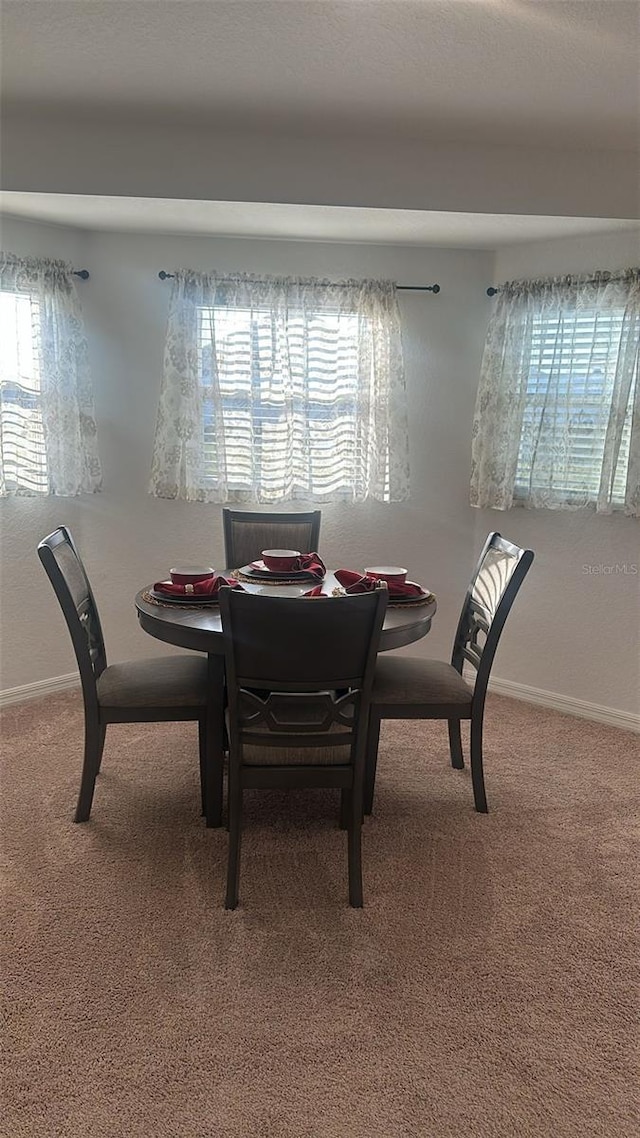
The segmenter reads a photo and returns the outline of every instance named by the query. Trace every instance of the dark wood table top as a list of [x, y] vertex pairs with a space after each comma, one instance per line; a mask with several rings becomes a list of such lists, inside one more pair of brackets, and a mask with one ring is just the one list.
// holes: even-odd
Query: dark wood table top
[[[180, 647], [213, 654], [224, 653], [220, 613], [217, 605], [206, 608], [193, 608], [162, 606], [143, 600], [142, 590], [134, 597], [140, 624], [144, 631], [157, 639]], [[380, 651], [386, 651], [406, 646], [419, 640], [428, 634], [437, 607], [436, 600], [426, 604], [389, 607], [386, 614], [380, 644]], [[243, 582], [243, 587], [252, 592], [262, 592], [266, 594], [300, 596], [304, 590], [301, 586], [278, 587], [253, 585]], [[336, 582], [331, 572], [328, 572], [324, 583], [329, 593]]]

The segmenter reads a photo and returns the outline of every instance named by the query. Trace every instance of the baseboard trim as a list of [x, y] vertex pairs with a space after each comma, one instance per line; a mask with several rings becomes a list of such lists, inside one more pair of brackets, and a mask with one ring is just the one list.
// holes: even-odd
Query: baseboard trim
[[22, 702], [78, 687], [80, 683], [78, 672], [59, 676], [18, 686], [0, 691], [0, 708], [16, 703]]
[[[640, 714], [628, 712], [558, 694], [516, 682], [495, 677], [491, 679], [489, 686], [490, 691], [568, 714], [640, 733]], [[0, 708], [74, 688], [79, 687], [79, 679], [78, 672], [18, 686], [0, 691]]]
[[516, 682], [495, 677], [490, 680], [489, 687], [490, 691], [554, 710], [631, 731], [640, 732], [640, 714], [625, 711], [558, 694]]

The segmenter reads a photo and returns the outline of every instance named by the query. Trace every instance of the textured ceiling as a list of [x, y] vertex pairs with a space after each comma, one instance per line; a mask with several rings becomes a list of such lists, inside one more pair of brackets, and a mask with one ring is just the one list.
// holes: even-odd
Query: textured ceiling
[[633, 0], [310, 0], [2, 0], [3, 93], [6, 104], [26, 104], [42, 111], [57, 105], [75, 113], [202, 117], [231, 126], [242, 121], [276, 130], [352, 131], [581, 148], [633, 148], [638, 141], [639, 4]]
[[627, 232], [631, 260], [640, 253], [640, 226], [637, 221], [442, 212], [261, 203], [224, 202], [29, 193], [0, 193], [0, 207], [6, 214], [90, 230], [132, 231], [138, 233], [184, 233], [279, 239], [381, 243], [490, 249], [514, 243], [599, 233]]

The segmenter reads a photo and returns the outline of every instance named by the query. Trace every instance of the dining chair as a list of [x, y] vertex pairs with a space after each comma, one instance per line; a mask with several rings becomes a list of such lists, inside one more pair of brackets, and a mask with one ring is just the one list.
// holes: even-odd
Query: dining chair
[[249, 788], [298, 788], [331, 787], [341, 788], [341, 823], [348, 833], [349, 904], [354, 907], [362, 907], [361, 835], [367, 723], [374, 668], [387, 602], [387, 587], [383, 585], [369, 594], [318, 599], [268, 597], [223, 589], [220, 600], [227, 678], [229, 740], [229, 846], [225, 908], [235, 909], [238, 899], [243, 792]]
[[39, 543], [37, 551], [62, 609], [71, 638], [81, 679], [85, 718], [84, 755], [80, 789], [74, 820], [82, 823], [89, 819], [97, 774], [100, 769], [107, 724], [114, 723], [193, 721], [198, 723], [202, 812], [209, 818], [215, 814], [215, 781], [207, 778], [206, 714], [208, 678], [206, 657], [191, 655], [174, 655], [153, 659], [133, 660], [108, 666], [100, 618], [89, 580], [69, 530], [62, 525]]
[[321, 511], [299, 512], [281, 512], [265, 513], [226, 509], [222, 510], [226, 568], [234, 569], [244, 566], [260, 558], [264, 549], [277, 548], [295, 549], [301, 552], [318, 552], [321, 517]]
[[[446, 719], [448, 723], [451, 763], [455, 769], [464, 769], [461, 733], [461, 720], [470, 720], [470, 760], [475, 809], [485, 814], [488, 810], [483, 771], [483, 722], [486, 695], [492, 664], [505, 621], [534, 557], [533, 551], [518, 547], [494, 532], [488, 536], [465, 597], [454, 642], [451, 663], [408, 656], [396, 657], [382, 656], [377, 662], [371, 697], [365, 782], [365, 814], [372, 812], [381, 720], [390, 719]], [[462, 676], [465, 661], [475, 670], [475, 683], [471, 687]]]

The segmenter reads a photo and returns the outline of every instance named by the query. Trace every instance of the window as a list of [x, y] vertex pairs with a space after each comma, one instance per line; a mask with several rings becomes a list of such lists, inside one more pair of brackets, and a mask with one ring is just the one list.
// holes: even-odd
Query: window
[[[531, 487], [542, 492], [548, 485], [581, 501], [586, 494], [592, 503], [597, 499], [624, 325], [625, 313], [623, 307], [605, 312], [592, 308], [546, 314], [534, 319], [528, 354], [525, 402], [515, 484], [515, 497], [526, 497]], [[629, 457], [633, 400], [637, 375], [637, 365], [631, 383], [612, 485], [611, 504], [620, 506], [624, 503], [627, 468]]]
[[500, 290], [497, 305], [489, 323], [474, 418], [470, 501], [473, 506], [507, 509], [516, 503], [537, 508], [572, 509], [590, 506], [603, 513], [619, 510], [640, 517], [640, 381], [637, 376], [640, 339], [640, 269], [627, 269], [618, 273], [598, 272], [583, 276], [506, 283]]
[[[215, 482], [219, 461], [219, 446], [224, 447], [227, 483], [231, 492], [248, 492], [256, 482], [264, 499], [280, 497], [284, 471], [288, 469], [288, 490], [291, 495], [328, 497], [352, 485], [357, 477], [359, 438], [358, 413], [358, 352], [360, 337], [371, 333], [356, 315], [317, 311], [289, 315], [286, 333], [286, 359], [274, 350], [274, 331], [269, 310], [211, 307], [198, 309], [199, 374], [204, 400], [204, 422], [205, 476]], [[213, 375], [218, 385], [223, 431], [216, 430]], [[384, 493], [389, 501], [388, 476]]]
[[155, 437], [150, 492], [157, 496], [203, 501], [269, 504], [288, 501], [397, 501], [408, 496], [408, 439], [402, 353], [395, 287], [389, 282], [331, 282], [249, 277], [223, 278], [181, 270], [175, 274], [168, 324], [164, 372]]
[[40, 375], [40, 311], [37, 298], [27, 293], [0, 291], [0, 445], [2, 450], [6, 491], [11, 493], [48, 494], [49, 485], [42, 416]]

